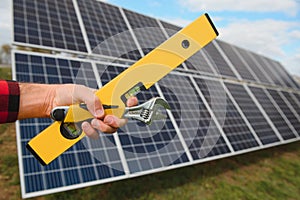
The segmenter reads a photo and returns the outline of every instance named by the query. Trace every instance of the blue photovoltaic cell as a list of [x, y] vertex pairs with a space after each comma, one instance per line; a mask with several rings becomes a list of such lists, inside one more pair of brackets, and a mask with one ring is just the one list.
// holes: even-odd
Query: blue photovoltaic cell
[[261, 57], [265, 62], [269, 68], [267, 69], [270, 70], [266, 73], [270, 73], [272, 72], [276, 78], [277, 82], [277, 85], [284, 87], [288, 87], [297, 89], [297, 84], [294, 83], [296, 82], [291, 80], [294, 78], [290, 78], [292, 77], [286, 74], [285, 70], [282, 70], [281, 66], [279, 65], [277, 61], [273, 60], [269, 59], [271, 58]]
[[192, 70], [202, 74], [203, 72], [209, 74], [216, 75], [216, 73], [212, 69], [214, 65], [215, 67], [215, 63], [208, 52], [207, 52], [205, 47], [202, 49], [187, 60], [185, 61], [186, 67], [187, 65], [188, 70]]
[[259, 81], [259, 83], [264, 83], [271, 84], [271, 83], [268, 79], [265, 74], [262, 70], [258, 63], [254, 61], [251, 55], [252, 55], [252, 53], [248, 51], [241, 48], [237, 48], [239, 54], [241, 55], [242, 59], [246, 62], [249, 67], [253, 72], [258, 79]]
[[273, 73], [277, 80], [277, 84], [278, 82], [280, 83], [279, 85], [284, 87], [288, 87], [296, 89], [298, 89], [300, 88], [298, 83], [295, 81], [291, 75], [287, 73], [287, 72], [279, 62], [272, 60], [268, 58], [263, 58], [268, 65], [269, 69], [269, 72], [267, 73]]
[[152, 18], [124, 9], [124, 12], [128, 20], [130, 25], [134, 32], [136, 38], [145, 55], [148, 53], [167, 39], [160, 27], [156, 19]]
[[[51, 120], [47, 119], [30, 119], [19, 121], [21, 133], [21, 142], [20, 147], [23, 155], [22, 163], [26, 193], [28, 193], [77, 184], [124, 175], [124, 172], [116, 146], [112, 135], [100, 134], [100, 139], [96, 141], [90, 141], [87, 138], [75, 145], [50, 164], [46, 166], [41, 166], [37, 160], [31, 155], [25, 147], [29, 140], [45, 128], [50, 125]], [[16, 76], [18, 81], [46, 83], [74, 83], [83, 84], [89, 87], [95, 88], [97, 86], [95, 82], [95, 77], [90, 63], [52, 57], [31, 55], [19, 53], [15, 53]], [[92, 156], [105, 151], [109, 151], [102, 160], [96, 159]], [[96, 150], [90, 150], [87, 146], [90, 142], [95, 143], [91, 146], [99, 146]], [[51, 74], [46, 74], [47, 69], [51, 71]], [[97, 153], [93, 151], [98, 151]]]
[[14, 10], [14, 41], [26, 44], [38, 45], [42, 47], [49, 47], [69, 50], [81, 52], [87, 52], [80, 26], [79, 25], [78, 19], [73, 6], [72, 0], [14, 0], [13, 2]]
[[229, 83], [225, 83], [226, 86], [237, 103], [245, 115], [247, 119], [248, 120], [263, 144], [269, 144], [274, 143], [279, 141], [279, 140], [274, 131], [269, 124], [261, 112], [242, 85], [240, 85]]
[[182, 27], [174, 25], [175, 24], [171, 24], [167, 22], [163, 21], [160, 20], [160, 22], [168, 34], [170, 36], [171, 36], [182, 29]]
[[269, 89], [267, 90], [272, 97], [273, 99], [284, 114], [297, 133], [300, 134], [300, 122], [295, 115], [290, 109], [283, 98], [279, 95], [278, 91]]
[[265, 71], [269, 74], [269, 73], [273, 73], [272, 74], [271, 76], [273, 80], [274, 78], [273, 82], [280, 86], [285, 87], [292, 87], [292, 86], [289, 82], [289, 81], [288, 77], [283, 77], [283, 75], [278, 67], [274, 61], [270, 59], [265, 57], [261, 57], [261, 60], [262, 58], [265, 64], [266, 64], [267, 68]]
[[213, 60], [215, 65], [213, 66], [217, 69], [215, 69], [219, 75], [223, 76], [227, 76], [235, 78], [237, 78], [236, 76], [220, 53], [213, 43], [214, 42], [210, 43], [204, 48], [208, 53]]
[[270, 99], [267, 95], [265, 90], [261, 88], [255, 87], [251, 87], [250, 85], [250, 89], [258, 101], [264, 109], [265, 111], [268, 115], [272, 122], [275, 126], [281, 135], [284, 140], [295, 138], [295, 135], [284, 119], [281, 115], [279, 111], [277, 109], [273, 104]]
[[288, 102], [292, 107], [294, 111], [298, 114], [298, 117], [300, 117], [300, 103], [297, 102], [297, 99], [296, 99], [294, 94], [286, 91], [281, 91], [281, 92]]
[[235, 47], [227, 43], [220, 41], [218, 41], [219, 46], [223, 49], [223, 51], [227, 56], [230, 61], [236, 69], [240, 75], [243, 79], [252, 81], [256, 81], [255, 79], [247, 67], [235, 52], [234, 49]]
[[285, 68], [284, 70], [284, 68], [280, 63], [276, 61], [270, 60], [270, 61], [274, 67], [276, 72], [277, 72], [278, 76], [282, 77], [281, 78], [284, 82], [286, 86], [291, 87], [295, 89], [300, 89], [299, 83], [295, 81], [293, 77], [289, 74], [287, 72]]
[[[111, 56], [116, 57], [121, 57], [136, 60], [142, 58], [138, 51], [134, 51], [137, 47], [122, 16], [120, 11], [118, 7], [107, 4], [99, 1], [89, 0], [78, 0], [78, 4], [81, 14], [84, 25], [89, 41], [91, 48], [93, 53], [98, 54]], [[119, 34], [123, 34], [120, 38], [115, 36]], [[113, 36], [115, 39], [112, 39]]]
[[259, 64], [266, 78], [267, 77], [269, 79], [268, 82], [273, 85], [275, 84], [276, 85], [282, 86], [281, 80], [280, 80], [274, 72], [274, 71], [270, 65], [266, 62], [266, 58], [255, 53], [252, 53], [252, 55], [254, 58]]
[[214, 156], [222, 154], [225, 154], [230, 152], [219, 130], [204, 104], [199, 95], [192, 85], [193, 85], [188, 77], [177, 75], [170, 74], [159, 82], [159, 85], [162, 91], [165, 98], [168, 102], [170, 104], [172, 113], [178, 125], [180, 131], [185, 141], [194, 160], [200, 159], [206, 157]]
[[[223, 130], [235, 151], [252, 148], [258, 146], [258, 144], [255, 139], [250, 130], [236, 108], [227, 95], [225, 101], [217, 101], [216, 103], [219, 109], [214, 111], [216, 116], [220, 116], [224, 113], [225, 121], [222, 125]], [[210, 80], [206, 80], [195, 78], [196, 81], [201, 91], [206, 99], [212, 108], [212, 102], [211, 96], [208, 85], [215, 86], [215, 88], [219, 88], [222, 89], [219, 81]], [[224, 98], [223, 96], [219, 96], [219, 98]]]
[[297, 102], [300, 103], [300, 94], [298, 93], [294, 93], [295, 98], [299, 101]]

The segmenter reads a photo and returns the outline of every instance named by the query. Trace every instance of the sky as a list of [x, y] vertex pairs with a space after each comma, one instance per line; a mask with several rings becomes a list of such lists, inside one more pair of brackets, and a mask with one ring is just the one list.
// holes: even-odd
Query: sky
[[[214, 22], [220, 34], [219, 39], [238, 46], [264, 55], [281, 62], [291, 74], [300, 76], [300, 0], [253, 0], [249, 1], [233, 0], [144, 0], [140, 1], [128, 0], [103, 0], [109, 3], [129, 9], [134, 11], [170, 22], [177, 25], [184, 26], [191, 22], [204, 13], [208, 13]], [[12, 28], [11, 11], [11, 0], [1, 0], [0, 15], [0, 45], [11, 42], [12, 38], [11, 33]]]

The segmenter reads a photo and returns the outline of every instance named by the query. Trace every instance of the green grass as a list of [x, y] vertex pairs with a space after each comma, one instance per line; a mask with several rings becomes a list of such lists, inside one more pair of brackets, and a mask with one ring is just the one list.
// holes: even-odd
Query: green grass
[[9, 124], [0, 124], [0, 135], [2, 132], [3, 134], [6, 129], [7, 129], [8, 125]]
[[249, 199], [254, 200], [267, 199], [298, 199], [300, 195], [299, 185], [300, 183], [300, 142], [238, 156], [205, 163], [183, 168], [140, 177], [82, 189], [47, 196], [46, 199], [59, 199], [63, 200], [72, 199], [100, 199], [104, 200], [113, 199], [156, 199], [160, 200], [169, 199], [206, 199], [210, 200], [235, 199]]
[[12, 78], [11, 68], [0, 68], [0, 79], [9, 80], [13, 79]]
[[18, 160], [17, 155], [11, 155], [9, 154], [4, 156], [1, 159], [0, 173], [6, 177], [10, 177], [9, 178], [8, 184], [11, 185], [18, 185], [20, 184], [19, 180], [18, 173], [15, 172], [18, 172]]

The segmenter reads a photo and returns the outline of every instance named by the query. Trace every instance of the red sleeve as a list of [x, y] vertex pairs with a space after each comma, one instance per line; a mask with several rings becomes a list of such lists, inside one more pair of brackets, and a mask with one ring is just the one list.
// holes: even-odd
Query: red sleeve
[[19, 84], [18, 83], [14, 81], [10, 81], [0, 80], [0, 123], [6, 123], [13, 122], [17, 120], [19, 108], [20, 94]]

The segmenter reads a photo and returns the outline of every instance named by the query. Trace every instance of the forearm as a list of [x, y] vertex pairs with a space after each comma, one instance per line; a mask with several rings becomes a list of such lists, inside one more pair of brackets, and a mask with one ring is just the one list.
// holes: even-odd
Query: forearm
[[49, 117], [52, 106], [53, 108], [54, 97], [55, 99], [57, 85], [36, 84], [28, 83], [21, 83], [19, 84], [20, 88], [20, 103], [18, 119], [34, 118], [38, 118]]

